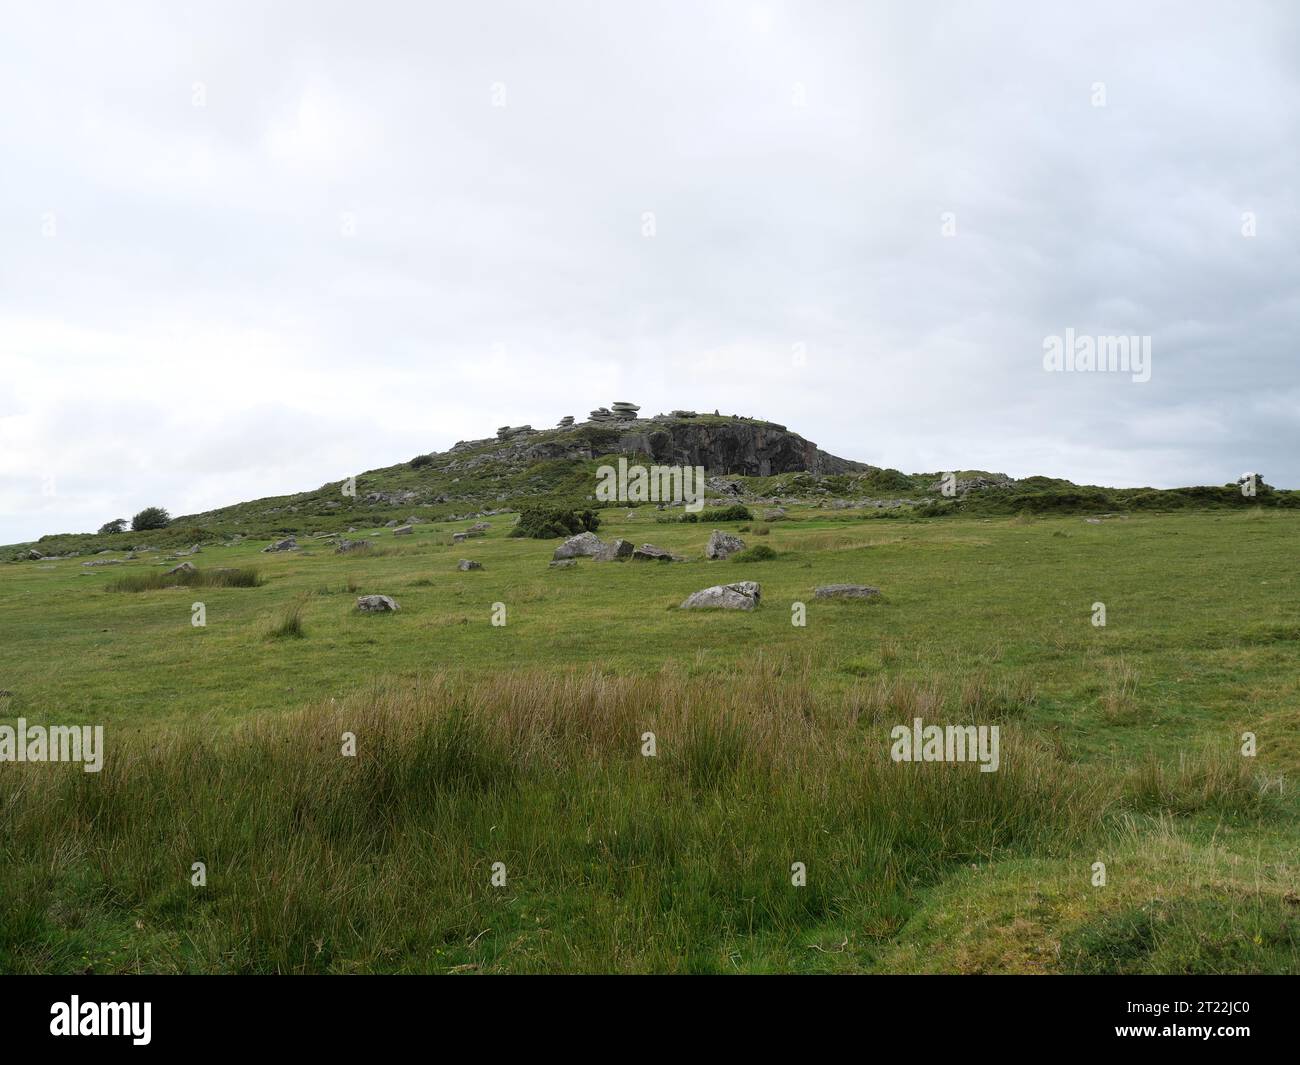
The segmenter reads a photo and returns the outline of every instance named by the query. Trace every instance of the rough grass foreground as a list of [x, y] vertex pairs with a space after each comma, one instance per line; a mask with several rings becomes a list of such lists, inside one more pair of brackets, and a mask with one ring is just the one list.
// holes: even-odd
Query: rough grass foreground
[[[90, 775], [73, 765], [9, 765], [0, 779], [0, 971], [709, 971], [865, 968], [907, 920], [920, 890], [964, 863], [987, 863], [1011, 856], [1076, 854], [1119, 806], [1227, 804], [1240, 810], [1257, 800], [1240, 769], [1198, 765], [1128, 777], [1061, 761], [1051, 746], [1021, 733], [1014, 720], [1030, 694], [1022, 686], [966, 681], [949, 692], [933, 686], [865, 683], [836, 698], [814, 694], [807, 677], [796, 670], [774, 673], [756, 690], [668, 671], [639, 677], [523, 672], [476, 680], [441, 674], [252, 724], [219, 741], [190, 730], [157, 735], [108, 734], [103, 772]], [[888, 758], [888, 729], [919, 711], [1002, 726], [1001, 769], [981, 774], [976, 765], [898, 764]], [[191, 885], [195, 862], [206, 863], [207, 886]], [[791, 884], [795, 862], [806, 865], [807, 886]], [[345, 732], [355, 734], [356, 757], [342, 756]], [[813, 944], [850, 942], [853, 948], [829, 954]], [[658, 754], [642, 754], [652, 732]]]

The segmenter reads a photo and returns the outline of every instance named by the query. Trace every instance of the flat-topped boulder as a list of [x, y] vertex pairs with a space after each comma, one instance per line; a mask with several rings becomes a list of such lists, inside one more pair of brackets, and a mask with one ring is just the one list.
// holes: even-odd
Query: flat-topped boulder
[[712, 560], [719, 560], [724, 559], [735, 553], [745, 549], [745, 542], [738, 537], [719, 530], [714, 530], [711, 535], [706, 548], [706, 557]]
[[758, 606], [761, 598], [761, 587], [757, 582], [743, 581], [725, 585], [715, 586], [693, 593], [682, 602], [680, 609], [729, 609], [750, 611]]
[[292, 551], [298, 549], [297, 541], [292, 536], [272, 543], [263, 549], [263, 553], [271, 552]]
[[630, 557], [633, 561], [644, 562], [648, 561], [669, 562], [680, 562], [686, 560], [681, 556], [674, 555], [670, 552], [647, 543], [633, 551]]
[[358, 597], [356, 604], [357, 609], [362, 612], [379, 612], [398, 611], [400, 608], [396, 601], [387, 595], [372, 594]]
[[815, 598], [822, 599], [869, 599], [877, 597], [881, 594], [879, 589], [869, 586], [854, 584], [833, 584], [815, 588]]
[[393, 536], [402, 535], [413, 535], [413, 527], [408, 524], [397, 527], [393, 531]]
[[575, 535], [556, 548], [553, 556], [553, 560], [573, 559], [579, 557], [596, 557], [604, 550], [606, 545], [593, 533], [588, 531]]

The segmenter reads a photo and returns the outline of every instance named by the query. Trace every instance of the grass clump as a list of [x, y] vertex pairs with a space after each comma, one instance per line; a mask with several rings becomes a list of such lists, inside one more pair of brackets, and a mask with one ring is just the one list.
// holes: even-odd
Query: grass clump
[[279, 620], [267, 633], [269, 639], [300, 639], [305, 637], [306, 633], [302, 617], [305, 604], [305, 597], [301, 597], [286, 607]]

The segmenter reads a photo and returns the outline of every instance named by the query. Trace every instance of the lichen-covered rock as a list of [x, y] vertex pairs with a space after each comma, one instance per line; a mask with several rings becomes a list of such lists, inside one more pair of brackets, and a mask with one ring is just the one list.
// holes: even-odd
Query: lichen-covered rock
[[737, 552], [745, 549], [745, 543], [742, 539], [719, 530], [714, 530], [711, 535], [706, 548], [706, 557], [712, 560], [719, 560], [724, 559]]
[[338, 541], [336, 548], [336, 553], [340, 554], [367, 549], [373, 546], [373, 542], [369, 540], [354, 540], [342, 539]]
[[299, 549], [295, 538], [290, 537], [273, 543], [267, 547], [263, 549], [263, 553], [272, 552], [290, 551]]
[[375, 612], [396, 611], [400, 609], [396, 601], [386, 595], [373, 594], [359, 597], [356, 602], [357, 609], [363, 612]]
[[761, 587], [757, 582], [744, 581], [726, 585], [710, 587], [692, 594], [681, 604], [681, 609], [725, 609], [752, 610], [759, 605], [761, 597]]

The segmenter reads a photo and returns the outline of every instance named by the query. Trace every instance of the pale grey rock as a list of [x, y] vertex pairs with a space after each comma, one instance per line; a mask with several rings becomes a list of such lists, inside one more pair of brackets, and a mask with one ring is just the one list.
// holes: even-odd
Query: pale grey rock
[[680, 609], [732, 609], [749, 611], [758, 606], [761, 598], [761, 587], [757, 582], [745, 581], [719, 586], [715, 586], [698, 591], [687, 597], [681, 605]]
[[594, 557], [596, 562], [611, 561], [626, 561], [634, 554], [634, 545], [629, 541], [619, 538], [604, 545], [600, 551]]
[[737, 552], [745, 549], [745, 542], [738, 537], [719, 530], [713, 530], [706, 548], [706, 557], [712, 560], [719, 560], [724, 559]]
[[579, 557], [597, 557], [606, 546], [593, 532], [583, 532], [566, 540], [563, 544], [556, 548], [553, 556], [554, 560], [572, 559]]

